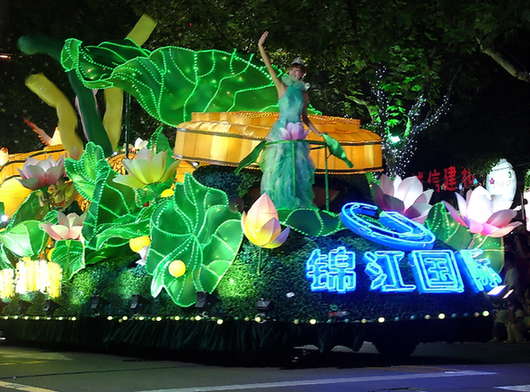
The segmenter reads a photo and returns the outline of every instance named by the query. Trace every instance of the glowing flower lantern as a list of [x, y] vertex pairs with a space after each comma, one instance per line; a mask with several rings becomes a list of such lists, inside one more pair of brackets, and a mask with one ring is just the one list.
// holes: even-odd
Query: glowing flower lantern
[[61, 293], [62, 267], [58, 264], [53, 262], [47, 262], [47, 291], [50, 298], [56, 298], [60, 297]]
[[469, 228], [470, 232], [491, 237], [503, 237], [517, 227], [523, 223], [519, 222], [511, 222], [517, 213], [513, 210], [509, 209], [498, 209], [501, 204], [496, 200], [496, 196], [493, 196], [484, 188], [480, 186], [473, 190], [469, 190], [466, 195], [466, 199], [457, 193], [455, 193], [457, 199], [459, 212], [453, 206], [446, 202], [445, 204], [452, 217], [460, 224]]
[[22, 294], [38, 291], [44, 293], [48, 293], [50, 297], [55, 298], [60, 296], [61, 290], [62, 268], [57, 264], [44, 259], [38, 260], [33, 260], [26, 258], [24, 258], [18, 262], [16, 268], [16, 292]]
[[117, 175], [114, 181], [136, 189], [144, 187], [149, 184], [166, 181], [174, 177], [178, 161], [172, 161], [167, 151], [163, 151], [156, 153], [151, 149], [144, 148], [137, 153], [134, 159], [124, 159], [123, 164], [127, 169], [128, 175]]
[[63, 214], [62, 212], [58, 212], [58, 224], [46, 223], [41, 223], [40, 228], [50, 235], [53, 239], [57, 241], [62, 240], [76, 240], [80, 239], [84, 220], [85, 216], [84, 214], [80, 216], [75, 213], [71, 213], [67, 215]]
[[9, 153], [7, 148], [5, 147], [1, 147], [0, 150], [0, 167], [6, 164], [9, 160]]
[[424, 191], [421, 181], [415, 176], [409, 177], [402, 180], [400, 176], [396, 176], [394, 180], [383, 174], [380, 178], [380, 185], [373, 185], [372, 188], [374, 195], [375, 202], [381, 209], [386, 210], [396, 211], [417, 222], [422, 223], [426, 220], [428, 214], [432, 206], [429, 203], [433, 193], [432, 189]]
[[15, 293], [14, 269], [6, 269], [0, 270], [0, 298], [5, 299], [12, 298]]
[[39, 189], [47, 186], [56, 184], [65, 174], [64, 163], [64, 159], [62, 158], [56, 160], [51, 157], [45, 160], [38, 160], [34, 158], [28, 158], [24, 164], [23, 168], [19, 170], [21, 178], [19, 181], [27, 188], [33, 190]]
[[243, 231], [248, 240], [259, 247], [268, 248], [276, 248], [283, 244], [289, 235], [290, 229], [288, 228], [281, 230], [278, 214], [272, 201], [265, 192], [256, 201], [249, 210], [248, 213], [243, 213], [241, 221]]

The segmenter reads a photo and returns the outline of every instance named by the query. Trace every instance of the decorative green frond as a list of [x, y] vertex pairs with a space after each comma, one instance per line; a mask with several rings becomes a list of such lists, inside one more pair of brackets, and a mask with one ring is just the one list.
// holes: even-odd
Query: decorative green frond
[[89, 141], [86, 146], [85, 150], [79, 160], [68, 158], [65, 161], [65, 169], [68, 176], [73, 182], [76, 189], [82, 197], [92, 202], [93, 195], [96, 184], [98, 165], [105, 163], [108, 166], [103, 150], [101, 147]]
[[171, 156], [173, 151], [168, 139], [163, 132], [165, 126], [159, 126], [151, 136], [148, 143], [148, 148], [154, 149], [156, 153], [163, 151], [168, 151]]
[[84, 246], [81, 241], [73, 240], [61, 240], [56, 242], [52, 255], [52, 261], [60, 265], [62, 269], [63, 279], [66, 280], [70, 280], [75, 273], [85, 268], [84, 253]]
[[472, 235], [467, 228], [461, 225], [453, 219], [442, 202], [438, 202], [432, 207], [424, 224], [427, 228], [433, 232], [436, 238], [455, 250], [462, 249], [466, 249], [472, 238]]
[[97, 246], [98, 238], [99, 234], [110, 227], [115, 227], [127, 223], [134, 222], [139, 212], [139, 208], [135, 205], [135, 197], [134, 190], [127, 186], [116, 183], [113, 180], [116, 174], [105, 161], [98, 161], [96, 169], [96, 182], [91, 203], [83, 226], [83, 236], [86, 241], [86, 249], [92, 253], [86, 255], [86, 263], [93, 263], [116, 254], [123, 252], [122, 248], [126, 242], [122, 240], [116, 241], [107, 240], [113, 236], [107, 237], [105, 249], [101, 246]]
[[[190, 175], [186, 175], [184, 182], [176, 184], [174, 197], [163, 202], [156, 208], [151, 219], [151, 245], [147, 256], [146, 269], [153, 277], [151, 288], [152, 295], [157, 296], [164, 287], [174, 302], [180, 306], [186, 307], [195, 304], [197, 291], [213, 292], [236, 256], [242, 240], [241, 215], [229, 208], [227, 195], [220, 190], [203, 186]], [[187, 267], [184, 275], [176, 278], [169, 273], [169, 265], [175, 260], [182, 260]]]

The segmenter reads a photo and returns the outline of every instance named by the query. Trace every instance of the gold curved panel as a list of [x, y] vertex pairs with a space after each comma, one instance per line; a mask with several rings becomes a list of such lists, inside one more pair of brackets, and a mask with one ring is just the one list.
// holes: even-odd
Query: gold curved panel
[[[176, 138], [174, 151], [177, 158], [220, 165], [237, 166], [242, 159], [247, 156], [258, 143], [263, 140], [278, 117], [278, 113], [260, 112], [210, 112], [208, 113], [193, 113], [191, 121], [179, 124], [176, 131]], [[328, 158], [328, 169], [331, 173], [340, 174], [349, 174], [383, 170], [382, 161], [381, 138], [372, 132], [360, 128], [360, 120], [354, 119], [315, 115], [309, 115], [310, 118], [319, 131], [327, 133], [339, 141], [353, 164], [353, 168], [348, 168], [344, 162], [332, 156]], [[311, 158], [315, 165], [317, 172], [324, 172], [326, 165], [325, 154], [322, 139], [311, 133], [306, 137], [311, 146]]]

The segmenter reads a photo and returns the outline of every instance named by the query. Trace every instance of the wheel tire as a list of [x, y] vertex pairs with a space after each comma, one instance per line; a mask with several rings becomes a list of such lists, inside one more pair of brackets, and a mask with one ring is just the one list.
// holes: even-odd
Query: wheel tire
[[409, 357], [414, 351], [418, 344], [417, 340], [400, 338], [394, 339], [384, 339], [379, 339], [373, 342], [374, 345], [380, 354], [388, 358], [396, 359]]

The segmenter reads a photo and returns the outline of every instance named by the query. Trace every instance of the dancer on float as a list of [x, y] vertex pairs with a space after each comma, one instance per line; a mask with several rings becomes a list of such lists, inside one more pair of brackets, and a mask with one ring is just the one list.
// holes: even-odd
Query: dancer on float
[[277, 90], [280, 113], [279, 118], [273, 126], [266, 138], [268, 142], [263, 153], [260, 165], [263, 172], [261, 183], [261, 193], [267, 193], [277, 208], [284, 208], [293, 209], [303, 207], [314, 207], [313, 200], [314, 166], [309, 156], [309, 144], [305, 141], [308, 131], [304, 128], [303, 123], [317, 135], [322, 136], [308, 117], [307, 113], [308, 99], [307, 91], [309, 84], [302, 82], [306, 72], [306, 67], [300, 58], [296, 58], [292, 63], [288, 71], [280, 80], [271, 65], [270, 59], [263, 46], [269, 32], [264, 32], [258, 42], [258, 47], [262, 58]]

